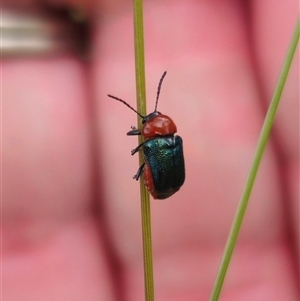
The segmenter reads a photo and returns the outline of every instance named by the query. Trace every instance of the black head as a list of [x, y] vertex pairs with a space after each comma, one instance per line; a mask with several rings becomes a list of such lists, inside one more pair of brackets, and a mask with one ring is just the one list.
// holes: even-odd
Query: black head
[[142, 123], [143, 124], [144, 124], [155, 117], [159, 115], [161, 115], [161, 113], [157, 111], [155, 111], [151, 113], [144, 117], [143, 116]]

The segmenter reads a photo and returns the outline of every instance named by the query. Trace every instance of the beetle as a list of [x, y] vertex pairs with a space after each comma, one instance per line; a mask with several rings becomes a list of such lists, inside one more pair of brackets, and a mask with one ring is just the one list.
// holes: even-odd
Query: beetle
[[183, 152], [183, 143], [181, 137], [174, 135], [177, 131], [177, 127], [170, 117], [157, 111], [158, 101], [163, 80], [167, 73], [165, 70], [159, 82], [155, 106], [154, 111], [146, 116], [143, 116], [126, 102], [119, 98], [108, 94], [109, 97], [121, 102], [139, 115], [142, 119], [142, 129], [140, 130], [132, 126], [127, 135], [142, 135], [145, 140], [130, 152], [133, 155], [142, 149], [143, 152], [144, 162], [139, 168], [136, 174], [133, 178], [138, 180], [143, 173], [145, 186], [154, 199], [166, 199], [178, 191], [185, 181], [185, 168]]

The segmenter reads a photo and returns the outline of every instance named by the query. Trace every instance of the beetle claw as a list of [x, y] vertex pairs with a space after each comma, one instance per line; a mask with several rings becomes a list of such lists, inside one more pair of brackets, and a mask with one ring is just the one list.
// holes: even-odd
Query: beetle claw
[[139, 129], [134, 126], [131, 126], [131, 129], [128, 133], [127, 131], [127, 135], [141, 135], [141, 133]]
[[144, 162], [139, 168], [137, 172], [133, 177], [133, 179], [138, 180], [143, 172], [145, 164]]
[[138, 152], [143, 145], [145, 143], [142, 143], [134, 149], [131, 150], [131, 155], [133, 155]]

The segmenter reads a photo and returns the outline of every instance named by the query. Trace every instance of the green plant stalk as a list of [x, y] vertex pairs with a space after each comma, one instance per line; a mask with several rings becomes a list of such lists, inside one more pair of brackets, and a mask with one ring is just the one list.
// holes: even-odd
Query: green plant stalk
[[218, 301], [227, 271], [238, 236], [247, 206], [257, 173], [265, 147], [268, 140], [283, 90], [296, 50], [299, 39], [300, 27], [299, 16], [296, 25], [283, 65], [268, 111], [262, 128], [257, 147], [251, 167], [244, 188], [232, 225], [218, 272], [211, 296], [209, 300], [212, 301]]
[[[146, 116], [146, 98], [145, 75], [144, 45], [143, 20], [143, 0], [134, 0], [134, 35], [135, 57], [136, 87], [137, 109], [141, 115]], [[152, 250], [151, 225], [151, 215], [149, 194], [145, 187], [143, 181], [140, 182], [141, 211], [143, 246], [144, 268], [145, 300], [148, 301], [154, 301], [154, 290], [153, 273]], [[139, 164], [142, 165], [144, 160], [141, 152], [139, 152]], [[143, 142], [143, 139], [140, 135], [139, 140], [139, 144]], [[138, 115], [138, 123], [140, 127], [141, 125], [140, 117]]]

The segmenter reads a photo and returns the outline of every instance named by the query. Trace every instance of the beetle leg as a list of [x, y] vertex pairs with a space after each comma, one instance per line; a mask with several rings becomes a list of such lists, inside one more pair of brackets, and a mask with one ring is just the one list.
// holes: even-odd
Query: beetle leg
[[134, 179], [138, 180], [143, 172], [145, 164], [144, 162], [139, 168], [136, 174], [136, 175], [133, 176], [133, 180]]
[[131, 126], [131, 130], [126, 134], [129, 135], [141, 135], [141, 134], [140, 130], [133, 126]]
[[140, 149], [143, 145], [145, 143], [142, 143], [135, 148], [136, 149], [131, 150], [131, 155], [133, 155], [140, 150]]

